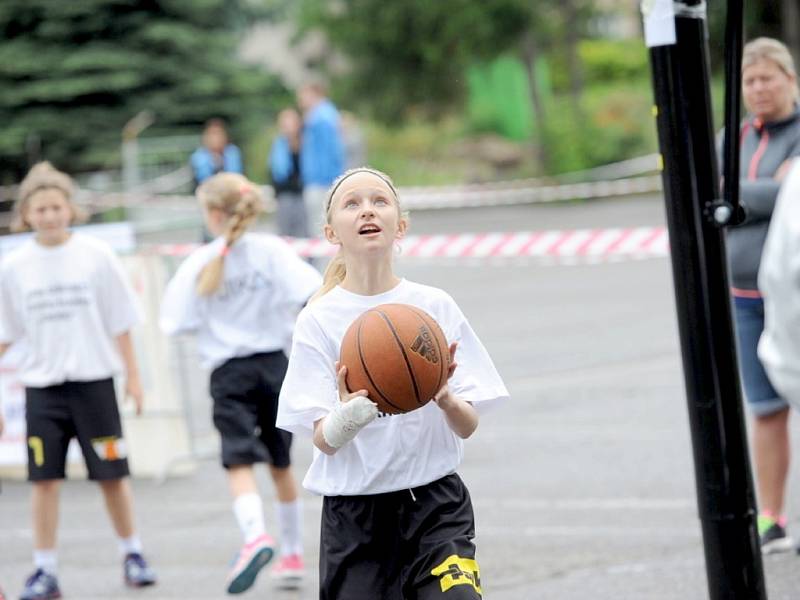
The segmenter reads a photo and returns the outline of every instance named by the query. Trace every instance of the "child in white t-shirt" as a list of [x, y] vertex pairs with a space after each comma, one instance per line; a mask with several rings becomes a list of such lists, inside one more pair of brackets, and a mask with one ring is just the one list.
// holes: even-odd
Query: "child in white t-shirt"
[[33, 483], [32, 504], [35, 572], [28, 578], [21, 599], [58, 598], [56, 535], [60, 487], [65, 475], [66, 450], [73, 436], [79, 441], [90, 479], [100, 484], [113, 525], [119, 539], [126, 583], [135, 588], [155, 583], [155, 576], [142, 556], [141, 542], [135, 532], [126, 448], [112, 378], [124, 368], [126, 379], [126, 394], [134, 400], [138, 415], [142, 409], [142, 393], [129, 330], [141, 319], [134, 296], [117, 257], [104, 243], [68, 230], [79, 213], [72, 201], [75, 187], [70, 177], [44, 162], [34, 166], [20, 185], [16, 209], [18, 230], [34, 230], [34, 236], [4, 258], [0, 270], [0, 355], [12, 344], [24, 339], [26, 346], [18, 372], [25, 387], [29, 480]]
[[234, 501], [233, 510], [245, 540], [227, 580], [228, 593], [240, 593], [251, 587], [259, 571], [272, 559], [275, 543], [265, 530], [262, 502], [253, 472], [253, 464], [267, 461], [277, 494], [277, 518], [280, 529], [281, 558], [272, 573], [282, 587], [297, 587], [303, 575], [302, 508], [290, 463], [291, 434], [275, 428], [278, 398], [288, 362], [284, 350], [289, 342], [297, 313], [322, 283], [318, 272], [301, 258], [281, 239], [273, 235], [245, 233], [260, 211], [262, 199], [259, 189], [240, 174], [220, 173], [205, 181], [197, 190], [208, 229], [217, 239], [196, 250], [183, 262], [168, 285], [162, 303], [160, 324], [165, 333], [196, 332], [199, 353], [205, 366], [211, 370], [210, 382], [214, 423], [221, 435], [222, 457]]
[[[293, 432], [311, 434], [315, 445], [314, 458], [303, 483], [308, 490], [324, 495], [320, 559], [320, 598], [401, 600], [407, 598], [479, 598], [481, 591], [474, 544], [474, 518], [468, 492], [455, 472], [463, 456], [463, 439], [471, 436], [478, 424], [478, 411], [509, 397], [507, 391], [488, 354], [454, 300], [442, 290], [396, 277], [392, 265], [394, 243], [405, 235], [407, 224], [394, 186], [386, 175], [366, 167], [349, 171], [334, 182], [327, 199], [326, 239], [341, 248], [325, 272], [323, 287], [297, 319], [287, 374], [279, 403], [278, 426]], [[380, 414], [364, 390], [347, 391], [345, 383], [346, 367], [337, 364], [341, 340], [352, 321], [369, 308], [384, 303], [405, 303], [421, 308], [436, 319], [450, 343], [451, 365], [449, 381], [426, 406], [409, 413], [397, 415]]]

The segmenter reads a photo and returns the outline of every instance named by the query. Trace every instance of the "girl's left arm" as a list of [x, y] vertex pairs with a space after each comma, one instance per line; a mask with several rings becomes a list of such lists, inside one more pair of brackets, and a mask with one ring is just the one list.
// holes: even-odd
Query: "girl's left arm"
[[[469, 438], [478, 426], [479, 416], [473, 405], [455, 395], [451, 392], [447, 383], [445, 384], [433, 399], [444, 413], [449, 426], [457, 435], [463, 439]], [[457, 346], [457, 342], [450, 344], [450, 365], [448, 371], [448, 380], [455, 371], [457, 364], [454, 359]]]
[[132, 398], [134, 402], [137, 415], [141, 415], [143, 406], [143, 395], [140, 382], [137, 362], [135, 356], [132, 342], [130, 332], [126, 331], [116, 337], [117, 344], [125, 367], [126, 379], [125, 391], [126, 397]]
[[475, 408], [468, 402], [452, 394], [446, 385], [434, 399], [438, 405], [444, 412], [449, 426], [457, 435], [463, 439], [470, 437], [477, 428], [479, 421], [479, 416]]

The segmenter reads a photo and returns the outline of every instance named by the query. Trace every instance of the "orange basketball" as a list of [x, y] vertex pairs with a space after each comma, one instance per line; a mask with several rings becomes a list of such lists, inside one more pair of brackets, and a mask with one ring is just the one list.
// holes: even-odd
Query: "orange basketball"
[[371, 400], [377, 403], [379, 410], [393, 414], [408, 412], [423, 406], [437, 393], [446, 382], [450, 356], [447, 340], [438, 324], [428, 313], [416, 307], [404, 304], [383, 304], [370, 309], [358, 317], [349, 327], [342, 341], [340, 353], [340, 363], [347, 367], [346, 386], [351, 392], [366, 389]]

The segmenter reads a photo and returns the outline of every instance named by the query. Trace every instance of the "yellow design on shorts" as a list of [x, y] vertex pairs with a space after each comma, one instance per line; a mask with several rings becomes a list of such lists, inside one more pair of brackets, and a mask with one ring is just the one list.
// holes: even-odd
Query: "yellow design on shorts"
[[432, 576], [439, 577], [442, 593], [457, 585], [470, 585], [475, 589], [478, 594], [482, 594], [480, 583], [480, 579], [479, 568], [476, 560], [457, 556], [454, 554], [448, 557], [439, 565], [431, 571]]
[[44, 451], [42, 438], [38, 436], [29, 436], [27, 442], [33, 454], [33, 461], [36, 467], [41, 467], [44, 463]]
[[90, 441], [97, 456], [102, 460], [110, 461], [123, 459], [127, 457], [127, 449], [124, 439], [113, 436], [94, 438]]

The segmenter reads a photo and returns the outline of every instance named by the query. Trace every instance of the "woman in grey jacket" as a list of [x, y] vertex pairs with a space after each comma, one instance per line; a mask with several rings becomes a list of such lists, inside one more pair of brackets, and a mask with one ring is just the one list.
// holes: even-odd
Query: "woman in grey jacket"
[[757, 344], [764, 327], [764, 304], [756, 281], [764, 242], [781, 182], [788, 172], [795, 157], [800, 155], [800, 94], [793, 60], [785, 45], [775, 39], [759, 38], [748, 43], [744, 49], [742, 68], [742, 86], [744, 103], [749, 113], [740, 130], [741, 148], [741, 198], [746, 214], [745, 222], [728, 232], [727, 242], [741, 376], [747, 402], [753, 415], [752, 442], [760, 511], [758, 522], [762, 551], [766, 553], [789, 550], [793, 544], [785, 533], [784, 496], [790, 458], [788, 423], [789, 405], [772, 386], [757, 355]]

